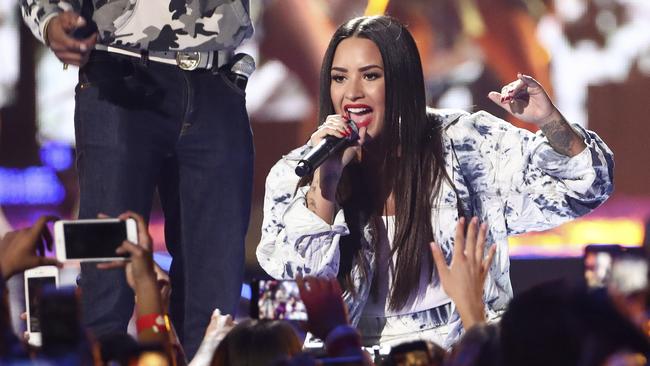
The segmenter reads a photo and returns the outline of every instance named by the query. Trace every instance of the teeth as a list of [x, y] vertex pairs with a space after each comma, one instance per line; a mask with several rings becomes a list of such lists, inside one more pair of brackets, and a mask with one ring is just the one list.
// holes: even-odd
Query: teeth
[[363, 112], [368, 112], [372, 109], [368, 108], [348, 108], [347, 111], [351, 113], [358, 114], [365, 113]]

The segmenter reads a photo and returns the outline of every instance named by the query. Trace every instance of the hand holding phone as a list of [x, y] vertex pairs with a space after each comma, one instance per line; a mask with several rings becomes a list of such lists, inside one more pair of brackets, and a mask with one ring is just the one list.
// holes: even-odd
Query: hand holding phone
[[41, 307], [41, 300], [43, 289], [47, 286], [58, 287], [58, 268], [54, 266], [41, 266], [25, 271], [24, 276], [25, 285], [24, 286], [25, 291], [27, 330], [29, 337], [28, 343], [34, 346], [38, 347], [42, 344], [40, 317]]
[[10, 232], [5, 235], [0, 242], [0, 268], [2, 271], [3, 278], [7, 279], [15, 274], [37, 266], [52, 265], [57, 266], [61, 265], [53, 258], [44, 257], [46, 249], [51, 251], [53, 242], [51, 234], [47, 227], [47, 223], [55, 220], [56, 218], [52, 216], [43, 216], [38, 219], [36, 223], [30, 227]]
[[119, 255], [127, 255], [131, 260], [127, 262], [118, 260], [99, 264], [97, 268], [104, 269], [110, 269], [114, 268], [125, 267], [127, 280], [130, 287], [135, 290], [136, 282], [147, 281], [157, 281], [156, 267], [153, 258], [152, 248], [153, 246], [152, 239], [148, 231], [147, 224], [141, 216], [133, 212], [128, 211], [120, 215], [118, 219], [133, 223], [136, 227], [137, 235], [137, 240], [135, 241], [128, 239], [120, 244], [114, 251]]
[[133, 218], [119, 219], [109, 219], [71, 220], [57, 221], [54, 226], [56, 251], [57, 259], [64, 261], [94, 262], [124, 260], [128, 257], [128, 253], [115, 253], [125, 240], [138, 244], [138, 232], [136, 222]]

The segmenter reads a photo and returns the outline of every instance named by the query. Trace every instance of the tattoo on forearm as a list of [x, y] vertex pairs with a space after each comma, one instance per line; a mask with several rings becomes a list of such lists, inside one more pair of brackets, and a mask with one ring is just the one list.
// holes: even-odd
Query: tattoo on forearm
[[338, 174], [333, 173], [329, 173], [321, 177], [321, 187], [334, 187], [334, 191], [338, 185], [339, 178], [340, 178]]
[[568, 123], [563, 118], [561, 119], [552, 121], [540, 127], [553, 149], [562, 154], [568, 156], [572, 156], [577, 154], [581, 140], [579, 136]]

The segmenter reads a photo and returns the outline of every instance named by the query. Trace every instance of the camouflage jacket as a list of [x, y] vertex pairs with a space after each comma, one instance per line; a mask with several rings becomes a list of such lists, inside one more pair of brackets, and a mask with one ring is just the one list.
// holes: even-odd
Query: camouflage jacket
[[[99, 43], [109, 45], [137, 49], [145, 49], [159, 51], [178, 50], [195, 51], [231, 50], [253, 34], [253, 28], [249, 15], [249, 0], [169, 0], [164, 2], [148, 0], [92, 0], [94, 11], [92, 17], [98, 28]], [[45, 26], [50, 19], [61, 12], [69, 10], [81, 12], [83, 0], [21, 0], [21, 10], [25, 21], [37, 38], [42, 42]]]

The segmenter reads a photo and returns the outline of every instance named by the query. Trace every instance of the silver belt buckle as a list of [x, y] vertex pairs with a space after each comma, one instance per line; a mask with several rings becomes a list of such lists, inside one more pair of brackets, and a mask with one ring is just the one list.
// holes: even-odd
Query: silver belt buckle
[[194, 70], [199, 66], [201, 59], [201, 52], [177, 52], [176, 57], [176, 62], [179, 68], [183, 70], [189, 71]]

